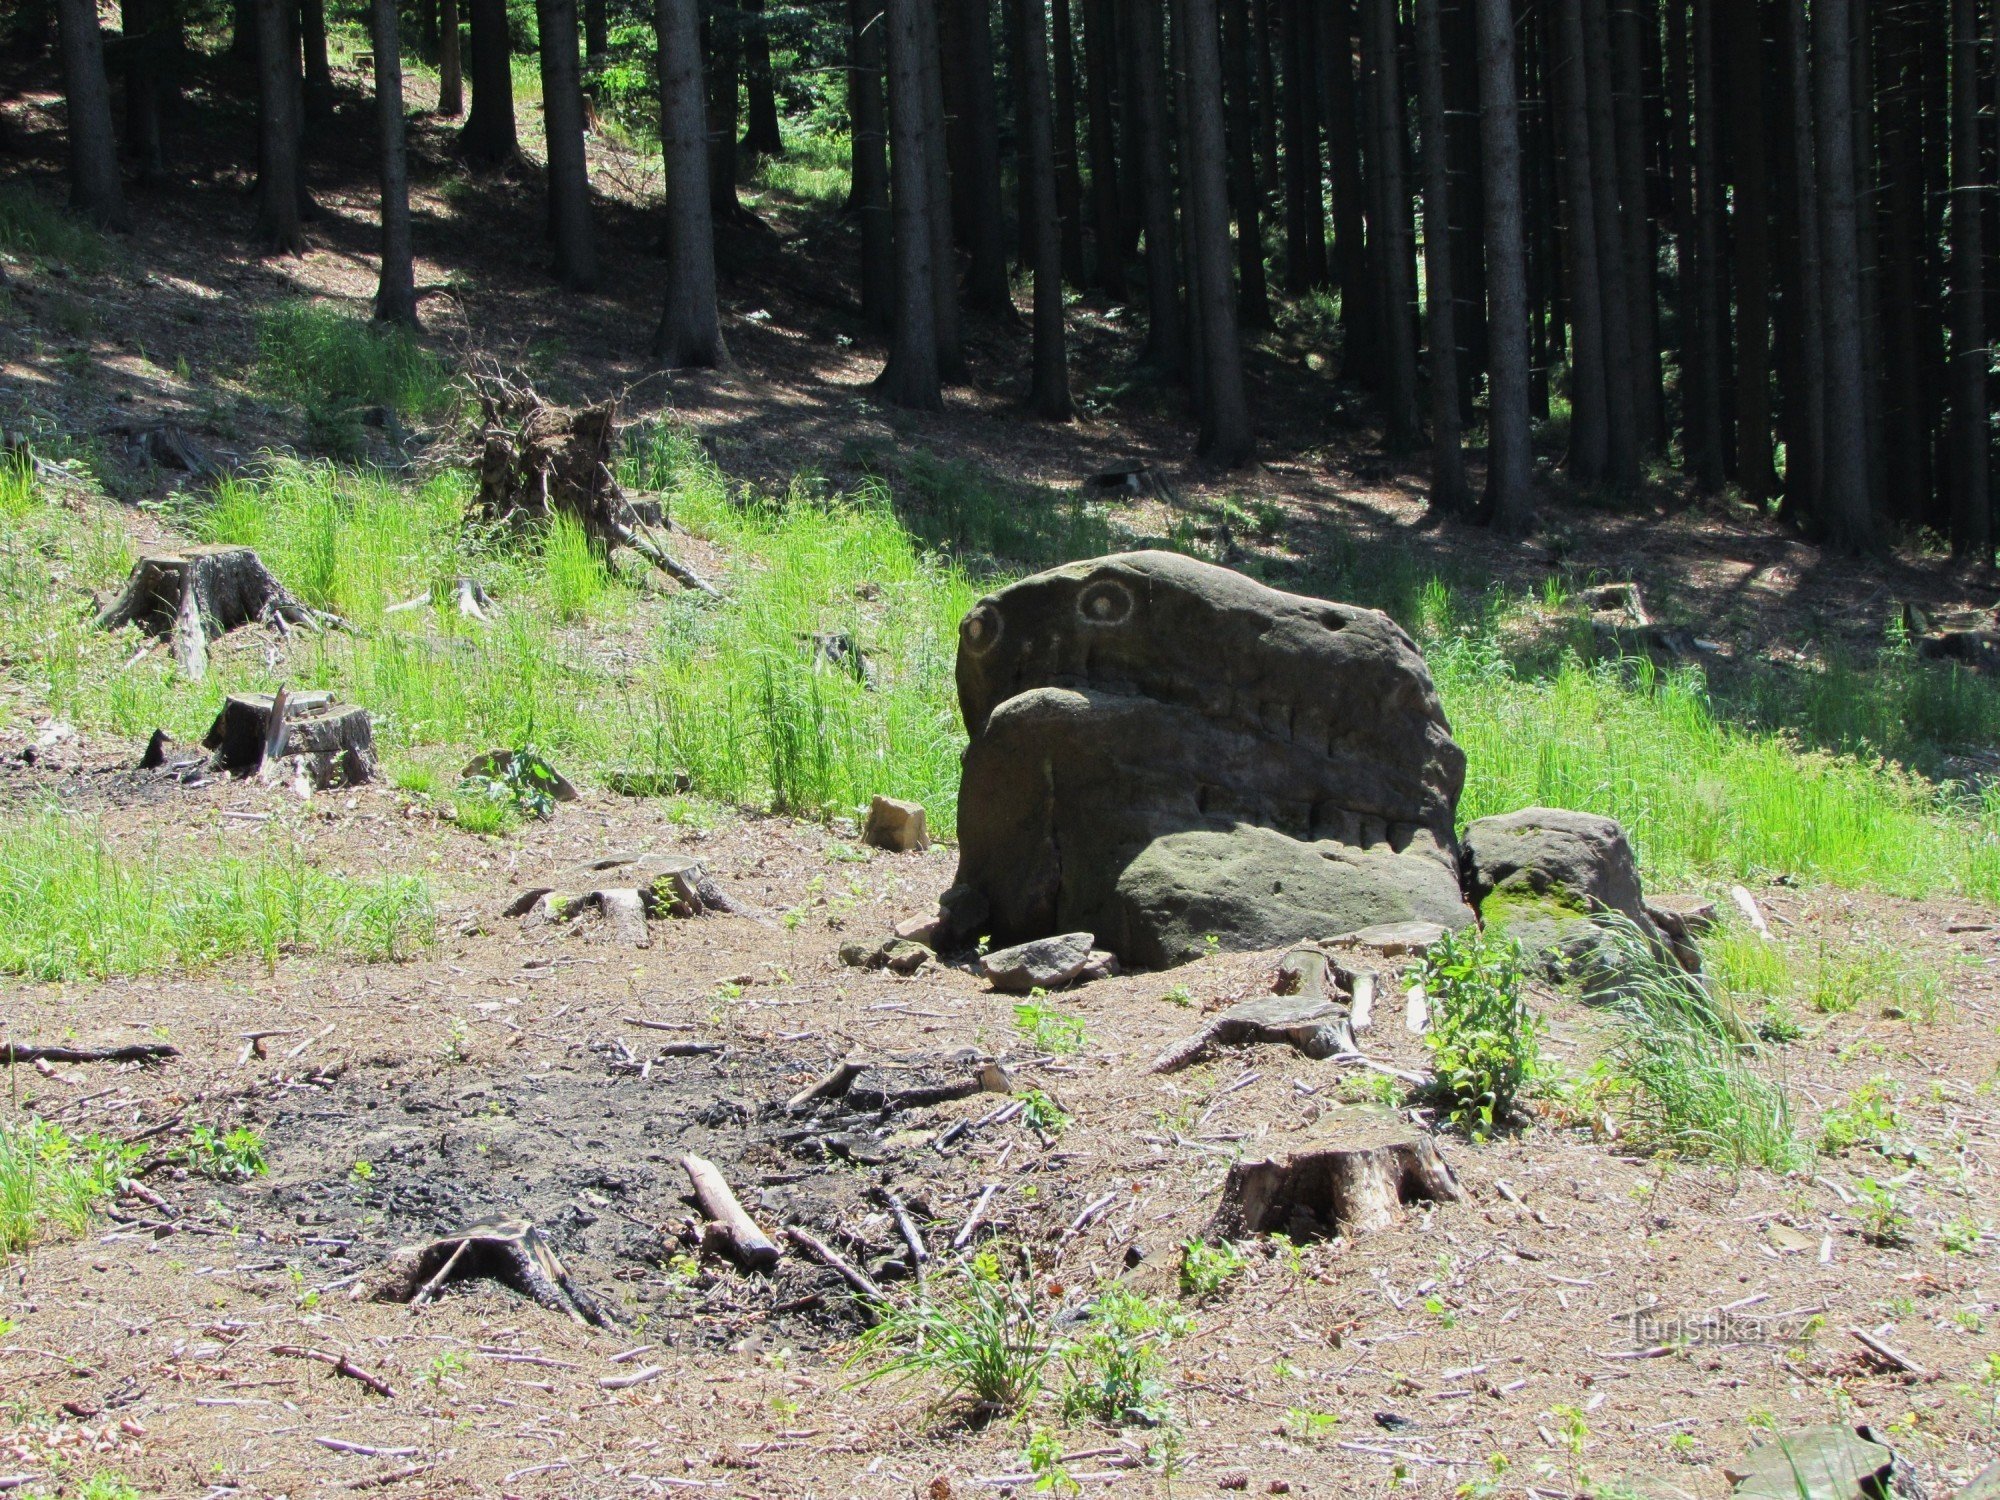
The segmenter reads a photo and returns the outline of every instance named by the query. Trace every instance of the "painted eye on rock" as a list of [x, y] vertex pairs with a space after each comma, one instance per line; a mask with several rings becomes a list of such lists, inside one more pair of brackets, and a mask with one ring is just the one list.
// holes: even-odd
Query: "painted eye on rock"
[[1077, 607], [1079, 618], [1087, 625], [1116, 625], [1125, 622], [1132, 615], [1134, 601], [1131, 593], [1121, 582], [1101, 580], [1086, 587], [1078, 596]]
[[997, 611], [983, 605], [969, 612], [961, 624], [961, 637], [968, 649], [981, 654], [991, 650], [1002, 634], [1002, 619]]

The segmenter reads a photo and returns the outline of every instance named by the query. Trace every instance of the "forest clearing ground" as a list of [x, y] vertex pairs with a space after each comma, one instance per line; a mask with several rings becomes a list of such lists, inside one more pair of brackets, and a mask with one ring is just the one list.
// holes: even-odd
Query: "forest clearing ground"
[[[1955, 673], [1872, 656], [1898, 601], [1967, 609], [1987, 596], [1922, 554], [1852, 565], [1719, 506], [1643, 515], [1558, 503], [1530, 546], [1419, 526], [1419, 478], [1373, 454], [1354, 399], [1276, 337], [1253, 360], [1267, 464], [1248, 479], [1205, 480], [1180, 464], [1186, 434], [1144, 390], [1093, 400], [1088, 421], [1051, 429], [1012, 414], [1010, 346], [979, 346], [983, 385], [938, 418], [885, 414], [861, 390], [876, 365], [810, 237], [842, 234], [780, 202], [722, 263], [735, 371], [642, 382], [656, 286], [561, 298], [540, 280], [531, 187], [438, 175], [418, 192], [427, 317], [460, 366], [522, 363], [554, 394], [626, 394], [626, 418], [679, 434], [659, 469], [698, 556], [770, 617], [720, 612], [734, 645], [681, 600], [544, 552], [481, 554], [525, 619], [514, 647], [381, 623], [386, 604], [424, 589], [458, 544], [390, 530], [462, 504], [462, 491], [393, 487], [372, 510], [365, 481], [258, 474], [234, 508], [134, 509], [161, 489], [115, 428], [173, 418], [241, 456], [302, 442], [300, 406], [259, 389], [258, 318], [301, 295], [361, 307], [374, 280], [362, 182], [325, 187], [309, 253], [260, 262], [216, 228], [221, 178], [172, 198], [98, 270], [8, 262], [0, 414], [92, 483], [48, 477], [8, 505], [0, 892], [13, 947], [0, 1018], [14, 1041], [172, 1041], [169, 1065], [12, 1067], [5, 1117], [146, 1140], [161, 1207], [38, 1246], [0, 1270], [0, 1467], [68, 1495], [101, 1469], [154, 1494], [791, 1494], [1001, 1493], [1044, 1427], [1081, 1483], [1107, 1492], [1570, 1493], [1628, 1472], [1665, 1474], [1706, 1497], [1755, 1427], [1853, 1419], [1884, 1429], [1930, 1479], [1964, 1478], [1996, 1453], [2000, 1028], [1992, 811], [1931, 790], [1942, 754], [1995, 744], [1995, 694]], [[1051, 998], [1084, 1032], [1071, 1052], [1021, 1031], [1015, 1004], [954, 969], [903, 978], [840, 967], [838, 945], [930, 907], [953, 858], [865, 852], [837, 822], [757, 813], [777, 789], [836, 819], [872, 790], [920, 793], [947, 826], [954, 788], [948, 625], [983, 579], [918, 557], [940, 528], [975, 569], [1001, 536], [1014, 566], [1118, 524], [1319, 589], [1351, 590], [1421, 630], [1472, 758], [1477, 811], [1566, 796], [1628, 817], [1654, 886], [1753, 884], [1776, 941], [1726, 925], [1708, 963], [1748, 1010], [1800, 1033], [1774, 1052], [1816, 1167], [1793, 1176], [1655, 1156], [1601, 1128], [1579, 1079], [1602, 1047], [1600, 1015], [1548, 993], [1558, 1079], [1528, 1135], [1443, 1147], [1468, 1196], [1354, 1243], [1252, 1247], [1209, 1297], [1182, 1296], [1177, 1247], [1207, 1224], [1230, 1153], [1282, 1146], [1339, 1098], [1371, 1096], [1356, 1075], [1267, 1047], [1160, 1080], [1145, 1065], [1204, 1012], [1268, 989], [1275, 955], [1220, 956]], [[762, 1217], [896, 1240], [868, 1189], [894, 1185], [941, 1248], [993, 1182], [995, 1225], [1045, 1250], [1107, 1192], [1114, 1198], [1035, 1278], [1058, 1306], [1119, 1275], [1193, 1319], [1166, 1351], [1167, 1428], [1063, 1428], [1051, 1407], [972, 1429], [923, 1389], [860, 1383], [845, 1362], [861, 1326], [837, 1281], [793, 1259], [776, 1283], [685, 1260], [682, 1149], [713, 1155]], [[369, 635], [280, 647], [245, 631], [198, 693], [75, 626], [47, 593], [115, 583], [132, 548], [201, 523], [267, 527], [269, 554], [305, 568], [320, 514]], [[1069, 1119], [1053, 1136], [1007, 1121], [947, 1155], [924, 1135], [985, 1110], [977, 1097], [917, 1112], [883, 1164], [800, 1160], [757, 1113], [855, 1051], [1008, 1051]], [[327, 673], [387, 717], [390, 780], [312, 799], [223, 778], [195, 788], [128, 769], [154, 722], [197, 734], [220, 689]], [[376, 1253], [496, 1209], [530, 1212], [626, 1329], [593, 1333], [479, 1281], [422, 1310], [348, 1299], [343, 1281]], [[647, 950], [501, 917], [515, 891], [599, 854], [639, 848], [693, 852], [764, 917], [657, 922]], [[1557, 663], [1578, 622], [1558, 583], [1637, 574], [1661, 605], [1726, 645], [1714, 733], [1696, 693]], [[520, 728], [532, 692], [549, 752], [584, 786], [580, 803], [477, 837], [451, 790], [457, 763]], [[865, 625], [899, 682], [798, 707], [782, 648], [806, 621]], [[1170, 474], [1175, 500], [1093, 520], [1036, 493], [1137, 453]], [[633, 800], [602, 784], [656, 727], [679, 734], [706, 796]], [[842, 491], [886, 473], [894, 510], [735, 505], [746, 480], [777, 496], [810, 469]], [[257, 1129], [270, 1170], [242, 1180], [184, 1160], [192, 1126]], [[626, 718], [611, 684], [640, 706], [686, 690], [718, 726], [756, 729], [754, 756], [668, 712]], [[836, 721], [855, 750], [837, 766], [775, 755], [772, 731]], [[1121, 319], [1080, 308], [1078, 369], [1122, 369]], [[311, 899], [358, 915], [337, 931], [285, 907], [307, 869], [344, 884]], [[726, 1052], [620, 1071], [661, 1037], [720, 1041]], [[397, 651], [476, 663], [452, 685], [388, 671]], [[395, 1390], [384, 1399], [286, 1347], [337, 1351]], [[1884, 1369], [1847, 1331], [1857, 1326], [1911, 1357], [1927, 1379]], [[31, 151], [47, 139], [47, 94], [8, 105]], [[203, 881], [241, 893], [217, 909], [164, 909]], [[1424, 1054], [1391, 1024], [1369, 1046], [1406, 1069]], [[637, 197], [606, 206], [610, 232], [647, 239]], [[1235, 535], [1261, 500], [1284, 512], [1266, 539]], [[1880, 747], [1890, 770], [1797, 752]], [[416, 905], [370, 903], [416, 878], [437, 930]], [[1737, 720], [1798, 738], [1732, 739]]]

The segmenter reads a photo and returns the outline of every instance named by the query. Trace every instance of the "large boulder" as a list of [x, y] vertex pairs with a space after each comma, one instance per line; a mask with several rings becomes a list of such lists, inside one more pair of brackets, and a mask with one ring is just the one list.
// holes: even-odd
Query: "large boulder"
[[1474, 820], [1463, 835], [1461, 856], [1466, 892], [1487, 928], [1518, 940], [1526, 952], [1557, 974], [1577, 973], [1589, 983], [1592, 969], [1616, 966], [1617, 945], [1606, 940], [1604, 913], [1621, 915], [1655, 950], [1666, 951], [1668, 945], [1647, 910], [1632, 851], [1621, 825], [1612, 818], [1560, 809], [1532, 807], [1514, 813]]
[[1280, 592], [1227, 569], [1173, 554], [1141, 551], [1072, 564], [1019, 581], [980, 601], [961, 622], [956, 681], [969, 735], [959, 803], [960, 868], [946, 912], [964, 911], [998, 945], [1084, 929], [1127, 963], [1165, 967], [1212, 949], [1256, 950], [1393, 921], [1428, 920], [1456, 930], [1473, 920], [1459, 889], [1453, 818], [1465, 768], [1420, 652], [1392, 619], [1373, 611]]

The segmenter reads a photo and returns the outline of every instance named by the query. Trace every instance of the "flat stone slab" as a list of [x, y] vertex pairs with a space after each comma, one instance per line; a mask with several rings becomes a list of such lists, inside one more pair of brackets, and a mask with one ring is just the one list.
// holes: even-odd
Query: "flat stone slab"
[[1335, 944], [1373, 948], [1386, 956], [1421, 955], [1447, 935], [1447, 929], [1440, 924], [1426, 921], [1408, 921], [1371, 925], [1329, 940]]
[[1066, 985], [1081, 976], [1091, 964], [1096, 947], [1095, 934], [1077, 932], [1035, 940], [986, 954], [980, 961], [980, 972], [999, 991], [1024, 994], [1036, 988], [1049, 989]]

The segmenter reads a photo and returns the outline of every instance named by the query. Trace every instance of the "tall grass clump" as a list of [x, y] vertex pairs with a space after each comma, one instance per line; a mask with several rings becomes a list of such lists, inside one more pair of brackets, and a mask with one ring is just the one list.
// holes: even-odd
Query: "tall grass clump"
[[848, 196], [851, 165], [851, 144], [844, 130], [819, 131], [790, 128], [791, 121], [783, 121], [785, 149], [780, 155], [763, 158], [757, 163], [756, 180], [763, 188], [826, 208], [837, 207]]
[[51, 1237], [76, 1238], [89, 1230], [103, 1204], [118, 1190], [122, 1177], [139, 1150], [92, 1135], [77, 1140], [50, 1122], [30, 1118], [11, 1124], [0, 1122], [0, 1261]]
[[201, 968], [240, 954], [255, 954], [270, 966], [287, 950], [328, 951], [371, 961], [401, 959], [435, 940], [435, 913], [426, 882], [404, 875], [357, 881], [320, 869], [294, 847], [255, 855], [170, 857], [156, 846], [140, 855], [126, 855], [89, 824], [49, 809], [14, 827], [0, 828], [0, 971], [45, 980], [137, 974], [167, 968]]
[[941, 1403], [969, 1399], [976, 1417], [988, 1418], [1018, 1411], [1037, 1395], [1057, 1347], [1049, 1311], [1041, 1305], [1032, 1278], [1011, 1281], [1002, 1272], [996, 1251], [982, 1250], [966, 1270], [948, 1282], [934, 1281], [909, 1302], [880, 1307], [877, 1320], [860, 1341], [853, 1360], [867, 1367], [865, 1379], [895, 1378], [921, 1380]]
[[322, 303], [294, 299], [258, 313], [255, 382], [265, 394], [301, 405], [309, 415], [330, 418], [357, 414], [363, 408], [382, 407], [408, 418], [445, 415], [457, 402], [447, 365], [403, 328], [377, 323]]
[[22, 183], [0, 186], [0, 254], [22, 261], [60, 265], [85, 274], [102, 270], [111, 260], [110, 246], [104, 235], [36, 190]]
[[1599, 918], [1617, 980], [1608, 990], [1612, 1043], [1598, 1066], [1598, 1087], [1639, 1144], [1671, 1155], [1782, 1172], [1808, 1166], [1811, 1153], [1796, 1134], [1789, 1093], [1772, 1053], [1754, 1043], [1739, 1041], [1731, 1012], [1699, 977], [1660, 957], [1631, 923], [1607, 916]]

